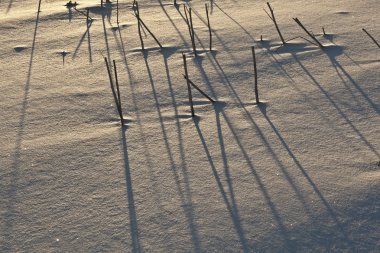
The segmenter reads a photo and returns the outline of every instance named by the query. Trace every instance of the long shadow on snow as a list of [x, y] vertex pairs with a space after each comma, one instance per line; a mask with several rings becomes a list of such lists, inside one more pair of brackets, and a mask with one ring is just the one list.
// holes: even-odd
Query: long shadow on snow
[[[340, 70], [343, 74], [354, 86], [360, 93], [365, 99], [367, 102], [378, 115], [380, 112], [379, 105], [376, 105], [371, 99], [368, 95], [363, 89], [350, 75], [341, 64], [337, 61], [336, 57], [343, 52], [342, 48], [338, 46], [329, 46], [331, 47], [326, 47], [324, 51], [326, 52], [326, 54], [334, 67], [339, 77], [345, 85], [346, 83], [339, 71]], [[353, 61], [351, 58], [350, 59]]]
[[[158, 109], [162, 132], [164, 137], [166, 147], [172, 167], [172, 171], [177, 185], [177, 189], [183, 203], [190, 203], [182, 205], [188, 220], [190, 220], [190, 228], [192, 235], [194, 246], [198, 253], [201, 251], [197, 231], [196, 226], [191, 222], [193, 219], [191, 201], [186, 200], [190, 198], [184, 194], [181, 188], [180, 183], [179, 174], [176, 167], [169, 143], [167, 140], [166, 130], [163, 123], [161, 112], [159, 108], [158, 97], [154, 85], [153, 79], [148, 62], [148, 50], [146, 50], [141, 53], [143, 53], [145, 63], [155, 99], [156, 106]], [[142, 145], [145, 151], [144, 154], [148, 163], [149, 168], [154, 168], [154, 161], [152, 161], [148, 145], [145, 140], [144, 136], [146, 136], [142, 127], [142, 123], [141, 116], [138, 109], [138, 98], [136, 98], [136, 93], [133, 79], [133, 74], [128, 64], [126, 53], [122, 36], [120, 29], [117, 29], [118, 37], [116, 34], [116, 30], [113, 30], [113, 34], [119, 50], [119, 52], [124, 62], [127, 72], [129, 82], [132, 92], [132, 99], [133, 111], [136, 112], [136, 122], [139, 127]], [[165, 48], [161, 50], [164, 59], [170, 88], [171, 87], [169, 71], [167, 63], [167, 58], [176, 50], [172, 48]], [[179, 140], [180, 144], [181, 156], [183, 162], [186, 166], [185, 162], [181, 133], [178, 120], [177, 120]], [[152, 178], [153, 183], [152, 187], [158, 189], [159, 186], [155, 178]], [[175, 104], [175, 100], [173, 95], [173, 103]], [[175, 106], [174, 107], [177, 115], [177, 110]], [[158, 198], [158, 203], [161, 203]], [[173, 93], [172, 88], [171, 91]]]
[[[5, 240], [5, 245], [0, 246], [0, 250], [6, 252], [12, 252], [13, 234], [13, 227], [16, 213], [15, 204], [17, 196], [17, 182], [20, 178], [18, 169], [19, 169], [22, 152], [22, 145], [25, 128], [26, 114], [29, 104], [29, 99], [30, 85], [33, 67], [33, 62], [35, 50], [37, 30], [40, 16], [40, 12], [37, 12], [32, 44], [31, 52], [26, 80], [24, 87], [24, 92], [19, 119], [18, 130], [15, 142], [15, 146], [13, 158], [13, 162], [11, 168], [9, 189], [6, 192], [4, 198], [7, 202], [6, 207], [6, 212], [1, 216], [5, 216], [5, 223], [2, 227]], [[42, 1], [40, 0], [39, 1], [38, 6]]]
[[261, 112], [264, 117], [283, 146], [296, 165], [308, 182], [312, 187], [312, 188], [322, 202], [326, 209], [328, 214], [333, 220], [339, 231], [343, 237], [343, 238], [348, 244], [352, 244], [351, 240], [348, 237], [343, 227], [340, 223], [337, 216], [334, 211], [333, 209], [323, 195], [309, 175], [306, 170], [301, 164], [300, 162], [291, 150], [277, 128], [275, 126], [268, 116], [266, 111], [266, 107], [264, 106], [259, 106]]
[[88, 47], [89, 55], [89, 60], [91, 64], [92, 62], [92, 53], [90, 37], [90, 28], [92, 24], [93, 21], [89, 21], [87, 24], [87, 28], [85, 32], [82, 36], [73, 54], [72, 59], [75, 59], [79, 49], [84, 40], [87, 34]]
[[[313, 220], [314, 218], [312, 212], [309, 208], [305, 200], [286, 168], [279, 159], [269, 143], [266, 139], [264, 135], [250, 114], [244, 106], [242, 106], [242, 110], [243, 109], [247, 119], [251, 122], [262, 141], [267, 146], [268, 150], [272, 155], [274, 159], [281, 169], [290, 185], [303, 205], [306, 211]], [[302, 173], [312, 187], [312, 188], [318, 195], [322, 203], [326, 208], [328, 212], [332, 218], [335, 224], [341, 232], [346, 241], [350, 242], [337, 219], [336, 215], [329, 204], [310, 177], [306, 172], [306, 171], [287, 145], [283, 138], [279, 138], [282, 144], [288, 152], [295, 162], [295, 164]], [[223, 69], [215, 58], [215, 62], [220, 71], [235, 97], [241, 105], [243, 104], [238, 95], [233, 88], [227, 77], [224, 73]], [[287, 234], [284, 226], [280, 224], [280, 228], [283, 232], [280, 234], [284, 235], [287, 242], [287, 246], [290, 250], [291, 247], [287, 237], [286, 236]], [[275, 216], [279, 218], [278, 212], [274, 209], [272, 204], [272, 211]], [[227, 122], [229, 122], [225, 113], [223, 115]], [[231, 131], [233, 132], [232, 124], [229, 124]], [[240, 143], [239, 147], [240, 146], [244, 154], [243, 146]], [[272, 129], [275, 130], [272, 123]], [[248, 160], [249, 157], [245, 155]], [[269, 123], [268, 118], [267, 117], [268, 124]], [[276, 134], [278, 136], [278, 130]]]
[[[279, 167], [283, 173], [286, 179], [293, 190], [302, 204], [305, 210], [310, 217], [313, 218], [313, 213], [308, 206], [307, 202], [301, 191], [292, 177], [287, 170], [286, 166], [282, 163], [280, 158], [279, 158], [270, 144], [267, 140], [264, 134], [258, 126], [253, 119], [250, 114], [244, 106], [244, 104], [233, 87], [221, 66], [215, 56], [211, 60], [215, 69], [221, 77], [223, 83], [223, 81], [227, 82], [229, 88], [232, 94], [241, 106], [244, 111], [246, 118], [252, 123], [255, 128], [256, 132], [262, 141], [266, 146], [269, 152], [272, 156], [274, 160]], [[195, 61], [199, 64], [196, 65], [202, 74], [204, 80], [206, 80], [206, 83], [209, 83], [209, 79], [205, 71], [199, 61]], [[210, 84], [210, 89], [212, 94], [216, 97], [215, 91]]]
[[[330, 205], [306, 171], [284, 140], [267, 116], [263, 106], [259, 107], [267, 121], [279, 139], [281, 143], [295, 163], [296, 167], [300, 170], [312, 188], [317, 194], [322, 203], [330, 215], [338, 229], [341, 233], [346, 241], [350, 244], [350, 241], [347, 236], [343, 228], [339, 222], [335, 213]], [[245, 112], [246, 118], [251, 121], [256, 131], [259, 135], [262, 140], [268, 148], [269, 151], [281, 169], [289, 183], [295, 192], [309, 215], [312, 215], [312, 211], [308, 208], [306, 202], [296, 186], [294, 181], [288, 173], [286, 168], [279, 159], [262, 132], [252, 117], [243, 105], [242, 107]], [[224, 75], [225, 78], [239, 102], [242, 104], [242, 102], [239, 97], [233, 89], [229, 81], [228, 82], [228, 77]], [[217, 63], [220, 69], [222, 70], [221, 66]], [[223, 75], [225, 73], [222, 71]]]
[[[273, 67], [277, 68], [286, 75], [289, 80], [289, 84], [304, 98], [304, 101], [308, 103], [313, 109], [316, 112], [327, 122], [331, 128], [343, 138], [347, 137], [342, 132], [336, 125], [336, 122], [334, 122], [328, 117], [327, 117], [325, 113], [321, 112], [320, 107], [320, 106], [314, 103], [305, 92], [304, 92], [297, 86], [295, 81], [290, 75], [284, 67], [283, 67], [281, 62], [275, 57], [273, 53], [270, 49], [270, 44], [269, 44], [265, 42], [264, 43], [260, 43], [261, 47], [265, 48], [267, 56], [271, 58], [271, 60], [274, 64]], [[289, 66], [292, 68], [292, 73], [297, 75], [298, 76], [302, 76], [301, 72], [300, 72], [293, 67]], [[355, 63], [349, 56], [345, 54], [345, 56]], [[278, 55], [281, 57], [280, 53]]]
[[312, 81], [315, 85], [323, 94], [327, 99], [333, 106], [337, 111], [339, 114], [351, 128], [360, 138], [369, 149], [379, 158], [380, 158], [380, 154], [378, 152], [373, 146], [365, 137], [356, 127], [350, 120], [347, 116], [334, 100], [331, 95], [329, 95], [328, 91], [323, 88], [322, 86], [314, 77], [302, 63], [298, 58], [296, 54], [292, 54], [293, 57], [300, 66], [302, 69]]
[[[187, 170], [187, 166], [183, 157], [181, 166], [182, 170], [182, 174], [184, 178], [184, 186], [181, 186], [180, 179], [180, 173], [178, 170], [178, 165], [176, 165], [170, 145], [168, 141], [168, 136], [166, 132], [166, 129], [164, 124], [157, 93], [155, 87], [153, 78], [148, 62], [148, 52], [144, 52], [144, 59], [151, 86], [153, 93], [155, 104], [159, 118], [163, 136], [164, 141], [171, 165], [172, 171], [175, 178], [178, 193], [179, 193], [182, 203], [182, 207], [188, 222], [191, 234], [191, 238], [196, 252], [202, 252], [201, 248], [201, 244], [198, 231], [197, 225], [195, 221], [193, 206], [192, 205], [191, 192], [189, 184], [189, 180]], [[183, 150], [180, 154], [184, 155]]]
[[126, 136], [126, 132], [127, 128], [126, 127], [122, 127], [122, 141], [124, 156], [125, 175], [127, 191], [128, 201], [128, 207], [130, 222], [130, 232], [132, 240], [132, 245], [133, 251], [131, 252], [137, 253], [142, 251], [140, 244], [137, 217], [134, 198], [132, 182], [132, 177], [131, 177], [129, 161], [128, 150]]
[[[220, 143], [224, 166], [228, 166], [224, 146], [223, 136], [221, 136], [220, 113], [227, 124], [227, 125], [233, 134], [236, 141], [240, 149], [251, 172], [255, 178], [262, 192], [267, 204], [271, 210], [273, 217], [279, 228], [281, 236], [285, 243], [285, 247], [289, 252], [292, 248], [285, 225], [283, 223], [279, 213], [259, 175], [258, 175], [248, 154], [239, 139], [224, 111], [223, 112], [218, 105], [215, 107], [216, 113], [219, 142]], [[206, 154], [214, 176], [231, 217], [241, 244], [241, 246], [244, 252], [250, 252], [252, 247], [256, 247], [253, 245], [250, 247], [246, 239], [245, 235], [238, 212], [238, 208], [234, 197], [232, 185], [229, 174], [225, 167], [225, 171], [227, 179], [228, 189], [230, 196], [230, 201], [226, 191], [223, 186], [222, 181], [218, 173], [205, 139], [199, 126], [199, 121], [195, 118], [194, 123], [199, 137]]]

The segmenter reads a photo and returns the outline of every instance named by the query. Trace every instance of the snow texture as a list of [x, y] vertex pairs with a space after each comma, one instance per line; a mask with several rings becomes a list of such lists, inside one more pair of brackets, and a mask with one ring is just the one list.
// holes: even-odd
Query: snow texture
[[[380, 42], [380, 0], [303, 1], [299, 0], [271, 1], [279, 27], [287, 43], [283, 45], [272, 21], [262, 9], [269, 11], [265, 0], [177, 1], [177, 7], [169, 0], [139, 0], [140, 17], [164, 47], [159, 47], [145, 28], [142, 32], [145, 50], [141, 50], [137, 21], [131, 1], [119, 1], [119, 24], [116, 23], [116, 0], [101, 7], [98, 0], [82, 0], [76, 8], [66, 9], [66, 1], [50, 0], [35, 1], [1, 0], [0, 5], [0, 144], [0, 252], [380, 252], [380, 49], [361, 29], [365, 29]], [[110, 87], [104, 57], [116, 61], [125, 126], [121, 125]], [[182, 54], [186, 55], [190, 79], [217, 102], [213, 104], [192, 88], [196, 118], [191, 117]], [[193, 52], [183, 5], [191, 6], [197, 56]], [[255, 103], [253, 62], [251, 46], [256, 48], [260, 104]], [[293, 19], [297, 17], [324, 47], [320, 49]], [[210, 52], [205, 3], [209, 5], [213, 44]], [[86, 7], [93, 21], [86, 23]]]

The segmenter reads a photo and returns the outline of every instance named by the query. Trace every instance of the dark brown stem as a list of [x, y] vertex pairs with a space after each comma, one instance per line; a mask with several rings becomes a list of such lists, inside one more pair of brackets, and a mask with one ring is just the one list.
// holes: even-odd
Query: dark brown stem
[[186, 75], [183, 75], [186, 80], [196, 89], [204, 96], [212, 103], [216, 102], [204, 92], [196, 85], [188, 78], [187, 79]]
[[320, 48], [322, 49], [325, 47], [315, 38], [316, 37], [312, 35], [303, 25], [299, 20], [298, 18], [293, 18], [298, 25], [307, 33], [310, 37], [311, 38], [315, 41]]
[[117, 24], [119, 24], [119, 1], [117, 0]]
[[269, 3], [268, 1], [267, 4], [271, 13], [271, 20], [273, 21], [277, 31], [283, 44], [287, 44], [286, 43], [283, 37], [276, 21], [276, 20], [273, 9], [272, 8], [270, 4]]
[[161, 49], [162, 47], [162, 45], [161, 44], [155, 36], [145, 24], [140, 17], [138, 17], [139, 21], [143, 26], [150, 34], [154, 39], [159, 46]]
[[372, 40], [380, 49], [380, 45], [379, 44], [371, 34], [370, 35], [368, 31], [367, 33], [367, 30], [363, 28], [362, 29]]
[[141, 32], [141, 24], [140, 19], [139, 8], [138, 3], [139, 2], [135, 1], [136, 10], [135, 11], [135, 15], [137, 19], [138, 23], [138, 31], [141, 44], [142, 50], [144, 50], [144, 44]]
[[209, 50], [212, 51], [212, 34], [210, 22], [209, 17], [208, 5], [206, 3], [205, 5], [206, 11], [207, 21], [209, 32], [209, 46], [210, 44]]
[[255, 84], [255, 96], [256, 102], [257, 104], [261, 103], [259, 101], [258, 84], [257, 68], [256, 59], [255, 49], [253, 45], [252, 47], [253, 62], [254, 68]]
[[123, 118], [120, 107], [118, 97], [117, 97], [113, 83], [112, 77], [108, 61], [106, 57], [104, 59], [105, 61], [108, 74], [110, 82], [110, 84], [112, 92], [116, 105], [121, 121], [122, 125], [124, 125]]
[[183, 58], [185, 74], [186, 78], [185, 78], [187, 82], [188, 91], [188, 95], [189, 99], [191, 112], [191, 116], [194, 117], [195, 115], [193, 103], [192, 96], [191, 88], [188, 76], [187, 64], [186, 59], [186, 55], [184, 54], [182, 54]]
[[121, 99], [119, 86], [118, 79], [116, 64], [115, 60], [113, 60], [114, 68], [115, 79], [117, 95], [118, 100], [118, 104], [119, 112], [121, 120], [121, 124], [124, 125], [123, 113], [122, 112]]

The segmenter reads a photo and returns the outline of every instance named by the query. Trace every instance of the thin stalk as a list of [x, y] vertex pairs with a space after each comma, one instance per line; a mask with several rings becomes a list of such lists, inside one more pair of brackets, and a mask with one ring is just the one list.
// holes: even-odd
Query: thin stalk
[[366, 29], [362, 28], [362, 29], [372, 40], [380, 49], [380, 45], [379, 44], [372, 35], [368, 32], [367, 31]]
[[216, 102], [204, 92], [196, 85], [187, 77], [185, 76], [187, 75], [183, 75], [186, 80], [196, 89], [204, 96], [212, 103]]
[[210, 22], [209, 17], [208, 5], [206, 3], [205, 5], [206, 11], [207, 21], [209, 32], [209, 50], [212, 51], [212, 34]]
[[325, 47], [315, 38], [316, 37], [312, 35], [303, 25], [299, 20], [298, 18], [293, 18], [298, 25], [307, 33], [310, 37], [311, 38], [315, 41], [320, 48], [322, 49]]
[[253, 63], [254, 67], [254, 71], [255, 85], [255, 96], [256, 102], [257, 104], [261, 103], [259, 101], [258, 84], [257, 68], [256, 59], [256, 55], [254, 46], [252, 46]]
[[187, 82], [188, 94], [190, 105], [191, 112], [191, 116], [194, 117], [195, 115], [193, 103], [192, 96], [191, 88], [188, 76], [187, 64], [186, 59], [186, 55], [184, 54], [182, 54], [183, 58], [185, 74], [186, 78], [185, 78]]
[[141, 24], [140, 19], [139, 8], [138, 3], [139, 2], [135, 1], [136, 10], [135, 11], [135, 15], [137, 19], [138, 23], [138, 31], [141, 44], [142, 50], [144, 50], [144, 44], [141, 32]]
[[271, 13], [271, 17], [270, 17], [272, 21], [273, 21], [277, 31], [283, 44], [287, 44], [286, 43], [282, 35], [277, 23], [274, 13], [274, 11], [269, 2], [267, 2], [267, 4]]

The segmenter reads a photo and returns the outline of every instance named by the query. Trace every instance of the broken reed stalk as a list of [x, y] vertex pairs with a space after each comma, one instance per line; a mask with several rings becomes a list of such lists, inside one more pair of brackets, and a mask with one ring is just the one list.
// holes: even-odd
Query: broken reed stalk
[[361, 29], [372, 39], [372, 40], [380, 49], [380, 45], [379, 44], [371, 34], [364, 28]]
[[[107, 57], [104, 57], [104, 58], [106, 65], [107, 70], [110, 82], [110, 84], [112, 92], [117, 108], [120, 118], [122, 126], [124, 123], [123, 116], [121, 110], [121, 106], [118, 97], [120, 97], [121, 96], [117, 96], [113, 83], [110, 67], [108, 62]], [[116, 72], [116, 67], [115, 69], [115, 74]]]
[[205, 5], [206, 11], [207, 21], [209, 32], [209, 50], [212, 51], [212, 35], [210, 22], [209, 17], [208, 5], [206, 3]]
[[204, 92], [196, 85], [187, 77], [185, 76], [187, 75], [183, 75], [186, 80], [188, 80], [189, 83], [196, 89], [204, 96], [212, 103], [216, 102]]
[[163, 48], [161, 44], [155, 36], [146, 25], [142, 20], [140, 17], [136, 17], [140, 20], [139, 21], [143, 26], [149, 33], [154, 39], [161, 49]]
[[322, 27], [323, 35], [326, 36], [326, 33], [324, 27]]
[[273, 22], [278, 33], [283, 44], [284, 46], [286, 43], [283, 37], [279, 28], [274, 14], [274, 10], [271, 6], [269, 2], [267, 2], [268, 7], [271, 13], [271, 16], [269, 16], [268, 12], [267, 14], [269, 17]]
[[101, 7], [103, 7], [103, 0], [101, 0]]
[[256, 59], [256, 55], [254, 46], [252, 46], [253, 63], [254, 68], [255, 84], [255, 96], [256, 102], [257, 104], [261, 103], [259, 101], [258, 84], [257, 68]]
[[315, 36], [310, 33], [303, 25], [298, 18], [293, 18], [298, 25], [307, 33], [310, 37], [311, 38], [315, 41], [320, 48], [323, 49], [324, 47], [315, 37]]
[[193, 104], [191, 88], [190, 83], [188, 76], [187, 64], [186, 59], [186, 55], [182, 53], [184, 65], [184, 69], [186, 78], [185, 78], [187, 82], [188, 94], [190, 104], [191, 114], [192, 117], [195, 117], [194, 107]]
[[138, 3], [136, 0], [134, 3], [136, 7], [135, 14], [136, 17], [138, 22], [138, 31], [141, 44], [142, 48], [143, 51], [144, 49], [144, 44], [141, 32], [141, 26], [140, 17]]

